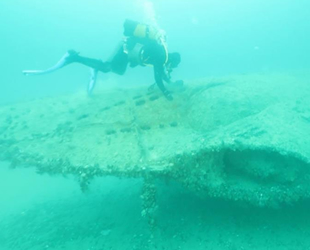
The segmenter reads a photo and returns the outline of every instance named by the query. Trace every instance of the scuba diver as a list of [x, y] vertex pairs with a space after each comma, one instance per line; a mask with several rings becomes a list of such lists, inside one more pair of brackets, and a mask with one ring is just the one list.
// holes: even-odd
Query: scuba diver
[[[171, 94], [164, 85], [164, 81], [168, 83], [172, 83], [170, 75], [173, 69], [179, 65], [181, 58], [179, 53], [168, 53], [165, 37], [162, 31], [151, 26], [126, 19], [124, 23], [124, 40], [120, 43], [111, 59], [105, 62], [95, 59], [80, 56], [79, 53], [73, 50], [69, 50], [54, 66], [46, 70], [25, 70], [22, 72], [26, 75], [37, 75], [51, 73], [71, 63], [79, 63], [91, 68], [91, 75], [88, 87], [88, 93], [91, 94], [95, 86], [98, 71], [105, 73], [112, 72], [121, 75], [125, 73], [128, 63], [130, 67], [153, 65], [155, 82], [151, 87], [152, 89], [156, 84], [168, 100], [174, 100]], [[183, 81], [180, 80], [176, 82], [183, 84]]]

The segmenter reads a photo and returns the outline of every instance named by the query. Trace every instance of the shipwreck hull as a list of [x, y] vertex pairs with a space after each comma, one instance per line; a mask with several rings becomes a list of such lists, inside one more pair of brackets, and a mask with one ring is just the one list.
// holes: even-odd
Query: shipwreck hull
[[248, 75], [188, 82], [185, 86], [170, 86], [174, 93], [174, 101], [170, 102], [163, 98], [158, 90], [149, 93], [145, 87], [132, 89], [106, 90], [90, 98], [83, 94], [43, 99], [0, 107], [0, 159], [11, 162], [12, 166], [35, 167], [39, 173], [62, 174], [72, 174], [77, 176], [83, 188], [95, 176], [115, 175], [124, 177], [169, 178], [179, 181], [186, 187], [204, 197], [214, 197], [247, 202], [262, 206], [270, 206], [281, 203], [287, 203], [309, 198], [310, 182], [310, 104], [309, 100], [310, 89], [308, 83], [292, 77], [280, 75]]

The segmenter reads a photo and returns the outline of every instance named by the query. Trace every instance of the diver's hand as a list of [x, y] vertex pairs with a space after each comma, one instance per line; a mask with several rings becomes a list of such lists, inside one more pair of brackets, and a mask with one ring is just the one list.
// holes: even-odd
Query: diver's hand
[[173, 97], [171, 93], [167, 90], [166, 89], [163, 93], [167, 100], [172, 101], [173, 99]]

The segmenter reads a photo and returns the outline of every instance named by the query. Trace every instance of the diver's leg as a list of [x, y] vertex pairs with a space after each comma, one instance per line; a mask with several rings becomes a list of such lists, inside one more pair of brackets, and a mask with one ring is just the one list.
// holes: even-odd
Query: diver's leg
[[92, 68], [98, 71], [100, 71], [106, 73], [111, 71], [111, 66], [109, 62], [103, 62], [100, 60], [85, 57], [79, 56], [79, 53], [73, 50], [69, 50], [54, 66], [45, 70], [25, 70], [22, 72], [26, 75], [38, 75], [50, 73], [62, 68], [67, 65], [73, 63], [79, 63]]
[[108, 61], [104, 62], [100, 60], [84, 57], [75, 54], [74, 59], [73, 57], [74, 62], [80, 63], [101, 72], [106, 73], [111, 71], [117, 74], [122, 75], [125, 73], [127, 67], [128, 61], [128, 56], [124, 51], [123, 46], [124, 42], [122, 40], [122, 42], [118, 44], [116, 49]]
[[84, 57], [77, 55], [75, 57], [73, 62], [79, 63], [89, 67], [95, 70], [105, 73], [107, 73], [111, 71], [111, 63], [109, 62], [104, 62], [100, 60]]
[[123, 47], [123, 43], [120, 43], [116, 51], [113, 55], [111, 59], [109, 60], [112, 72], [117, 74], [122, 75], [124, 74], [127, 68], [128, 62], [128, 56], [124, 51]]

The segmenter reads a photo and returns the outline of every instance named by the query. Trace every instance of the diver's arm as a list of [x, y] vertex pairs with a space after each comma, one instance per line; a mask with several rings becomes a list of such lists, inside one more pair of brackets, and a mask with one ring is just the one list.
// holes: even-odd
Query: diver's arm
[[170, 85], [177, 86], [183, 86], [184, 84], [183, 80], [174, 80], [176, 81], [171, 80], [171, 75], [169, 74], [173, 71], [171, 70], [167, 72], [164, 72], [163, 77], [162, 77], [164, 81], [170, 84]]
[[170, 83], [172, 82], [171, 79], [170, 75], [169, 77], [164, 71], [162, 78], [165, 82]]
[[168, 100], [173, 100], [173, 98], [171, 94], [165, 87], [163, 83], [163, 79], [164, 71], [163, 65], [157, 64], [155, 64], [154, 67], [154, 75], [156, 83], [165, 96]]
[[163, 80], [168, 83], [172, 83], [173, 81], [171, 79], [171, 74], [172, 70], [169, 66], [165, 65], [164, 67], [163, 65]]

